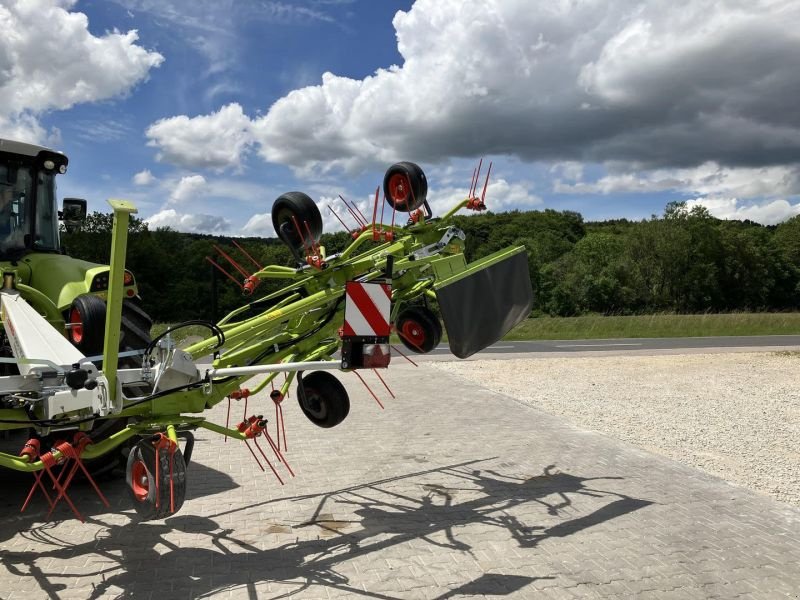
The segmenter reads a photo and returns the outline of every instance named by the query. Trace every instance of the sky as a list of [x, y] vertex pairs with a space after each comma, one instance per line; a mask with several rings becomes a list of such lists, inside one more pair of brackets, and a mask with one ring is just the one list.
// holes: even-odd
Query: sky
[[273, 236], [269, 208], [282, 192], [306, 191], [321, 207], [326, 231], [342, 229], [328, 207], [346, 217], [339, 195], [358, 203], [366, 213], [388, 166], [399, 161], [415, 161], [426, 172], [433, 213], [441, 213], [466, 196], [477, 160], [494, 162], [485, 202], [491, 211], [546, 209], [579, 211], [587, 220], [648, 218], [675, 200], [706, 206], [714, 216], [775, 224], [800, 213], [800, 1], [786, 0], [587, 1], [583, 0], [0, 0], [0, 136], [50, 146], [69, 155], [69, 172], [59, 178], [59, 196], [87, 198], [90, 210], [108, 212], [107, 197], [131, 199], [151, 226], [232, 236]]

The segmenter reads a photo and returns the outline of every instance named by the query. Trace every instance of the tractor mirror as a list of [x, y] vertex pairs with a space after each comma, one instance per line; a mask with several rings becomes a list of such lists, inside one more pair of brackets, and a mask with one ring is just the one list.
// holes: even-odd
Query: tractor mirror
[[73, 198], [64, 198], [62, 212], [62, 220], [66, 222], [75, 221], [81, 221], [85, 219], [87, 215], [87, 202], [85, 199]]

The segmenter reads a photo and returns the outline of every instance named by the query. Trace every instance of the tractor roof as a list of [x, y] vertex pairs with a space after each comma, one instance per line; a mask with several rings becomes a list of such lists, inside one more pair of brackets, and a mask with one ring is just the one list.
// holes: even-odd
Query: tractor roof
[[[40, 146], [17, 141], [0, 138], [0, 157], [7, 159], [14, 156], [20, 157], [22, 156], [29, 157], [36, 162], [52, 161], [59, 169], [65, 169], [68, 162], [68, 158], [64, 153]], [[58, 172], [64, 172], [64, 170]]]
[[34, 157], [39, 155], [42, 152], [62, 154], [49, 148], [32, 144], [0, 138], [0, 152], [4, 152]]

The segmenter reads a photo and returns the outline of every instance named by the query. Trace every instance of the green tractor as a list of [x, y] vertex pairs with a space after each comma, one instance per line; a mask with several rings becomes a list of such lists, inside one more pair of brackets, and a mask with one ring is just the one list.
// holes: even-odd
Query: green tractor
[[[93, 357], [102, 354], [106, 313], [106, 296], [109, 285], [109, 267], [69, 257], [59, 243], [59, 220], [68, 228], [77, 226], [86, 216], [87, 206], [84, 199], [64, 198], [61, 212], [57, 206], [55, 177], [66, 172], [68, 159], [64, 154], [39, 146], [0, 138], [0, 266], [5, 280], [13, 275], [15, 286], [32, 306], [60, 331], [86, 356]], [[144, 349], [150, 341], [151, 319], [141, 307], [135, 280], [131, 272], [124, 273], [124, 297], [120, 350], [132, 352], [122, 360], [130, 366], [136, 366], [138, 358], [132, 351]], [[12, 357], [6, 336], [2, 335], [0, 356]], [[15, 371], [13, 365], [3, 364], [6, 374]]]

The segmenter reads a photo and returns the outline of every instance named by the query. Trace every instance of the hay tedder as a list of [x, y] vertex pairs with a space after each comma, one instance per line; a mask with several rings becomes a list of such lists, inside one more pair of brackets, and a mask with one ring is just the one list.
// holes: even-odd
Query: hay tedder
[[[467, 264], [464, 254], [464, 233], [453, 225], [452, 217], [459, 209], [483, 210], [488, 174], [480, 198], [477, 194], [480, 166], [475, 170], [467, 197], [445, 215], [434, 217], [427, 202], [427, 181], [420, 167], [408, 162], [395, 164], [386, 172], [383, 187], [386, 202], [378, 219], [380, 188], [376, 189], [372, 220], [368, 220], [354, 203], [341, 199], [356, 224], [349, 247], [330, 257], [319, 244], [323, 219], [314, 201], [300, 192], [285, 193], [273, 203], [272, 218], [278, 237], [288, 245], [298, 265], [293, 267], [270, 265], [250, 273], [224, 252], [220, 252], [244, 277], [236, 280], [250, 300], [218, 322], [189, 321], [173, 326], [143, 349], [142, 368], [118, 369], [118, 355], [128, 219], [136, 208], [124, 201], [109, 201], [115, 213], [102, 369], [85, 356], [23, 299], [12, 274], [4, 275], [0, 297], [3, 324], [15, 358], [19, 375], [0, 377], [0, 429], [29, 433], [19, 453], [0, 452], [0, 467], [33, 473], [33, 483], [22, 510], [38, 495], [43, 496], [51, 513], [62, 500], [79, 518], [83, 518], [67, 493], [72, 480], [82, 474], [106, 503], [91, 474], [91, 462], [115, 454], [124, 459], [129, 495], [141, 519], [160, 519], [177, 511], [183, 503], [194, 429], [202, 428], [245, 443], [261, 469], [268, 466], [282, 483], [279, 469], [293, 475], [285, 455], [282, 404], [294, 381], [301, 412], [318, 427], [334, 427], [347, 417], [351, 405], [344, 386], [329, 370], [358, 371], [388, 367], [391, 353], [390, 334], [395, 331], [407, 349], [420, 353], [431, 352], [441, 340], [443, 321], [452, 353], [463, 359], [495, 342], [529, 314], [533, 302], [525, 248], [511, 247]], [[270, 433], [263, 415], [247, 415], [247, 399], [264, 391], [275, 405], [274, 433]], [[176, 329], [190, 325], [204, 325], [212, 335], [181, 350], [171, 337]], [[209, 422], [202, 413], [228, 399], [228, 424]], [[230, 399], [245, 400], [245, 418], [237, 425], [230, 425]], [[280, 280], [284, 287], [259, 297], [256, 291], [264, 280]], [[385, 208], [391, 209], [391, 224], [382, 223]], [[264, 375], [250, 388], [243, 385], [258, 374]], [[396, 225], [399, 214], [407, 222]]]

